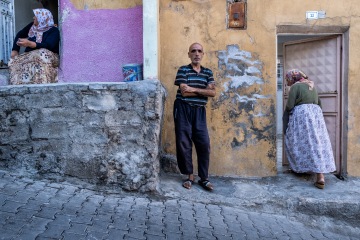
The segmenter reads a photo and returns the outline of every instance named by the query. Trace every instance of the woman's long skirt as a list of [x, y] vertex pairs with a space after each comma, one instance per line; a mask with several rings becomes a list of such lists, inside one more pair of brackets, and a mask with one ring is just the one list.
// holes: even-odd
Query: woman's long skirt
[[309, 172], [318, 173], [325, 173], [334, 172], [336, 168], [331, 144], [321, 108], [317, 105], [313, 104], [303, 104], [295, 107], [291, 113], [285, 137], [285, 148], [290, 167], [294, 172], [303, 173]]
[[32, 51], [21, 54], [11, 59], [9, 62], [10, 84], [14, 85], [23, 84], [35, 84], [52, 83], [56, 83], [58, 80], [57, 76], [58, 74], [59, 58], [58, 54], [52, 52], [46, 49], [38, 49]]

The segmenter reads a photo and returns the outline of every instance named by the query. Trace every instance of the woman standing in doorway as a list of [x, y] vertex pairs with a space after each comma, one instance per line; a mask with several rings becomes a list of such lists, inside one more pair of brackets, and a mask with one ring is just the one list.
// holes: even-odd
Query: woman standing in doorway
[[329, 173], [336, 170], [334, 158], [330, 140], [325, 123], [321, 107], [321, 103], [313, 81], [309, 80], [307, 76], [301, 71], [297, 69], [292, 69], [287, 72], [286, 77], [287, 85], [291, 86], [287, 103], [284, 115], [290, 114], [288, 122], [284, 122], [286, 128], [285, 137], [285, 148], [288, 160], [292, 171], [299, 173], [306, 173], [310, 172], [316, 174], [316, 181], [314, 185], [318, 188], [323, 189], [325, 185], [324, 173]]

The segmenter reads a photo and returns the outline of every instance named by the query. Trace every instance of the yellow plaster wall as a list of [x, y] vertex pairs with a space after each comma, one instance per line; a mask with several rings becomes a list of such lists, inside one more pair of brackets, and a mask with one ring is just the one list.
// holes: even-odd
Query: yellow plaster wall
[[[163, 148], [166, 153], [175, 154], [175, 139], [172, 112], [173, 102], [175, 98], [176, 88], [173, 84], [178, 67], [190, 63], [187, 54], [188, 46], [194, 42], [200, 42], [204, 46], [205, 54], [203, 65], [212, 69], [217, 83], [217, 96], [209, 101], [207, 108], [208, 125], [212, 146], [210, 169], [210, 174], [225, 176], [270, 176], [276, 174], [276, 143], [275, 139], [276, 113], [276, 51], [277, 25], [302, 25], [311, 29], [317, 26], [350, 26], [350, 40], [349, 73], [348, 80], [349, 92], [343, 92], [348, 101], [345, 111], [349, 111], [347, 122], [349, 129], [348, 135], [347, 156], [348, 174], [360, 177], [359, 151], [360, 147], [360, 128], [358, 94], [360, 87], [359, 75], [360, 27], [359, 21], [360, 7], [356, 0], [344, 1], [340, 3], [330, 0], [300, 0], [292, 1], [274, 0], [270, 1], [258, 0], [247, 1], [247, 30], [229, 30], [226, 26], [226, 1], [212, 0], [160, 0], [160, 50], [161, 54], [160, 71], [160, 79], [168, 91], [168, 95], [165, 109], [165, 120], [163, 130]], [[256, 99], [254, 106], [250, 106], [239, 109], [239, 105], [234, 105], [229, 101], [223, 100], [221, 96], [234, 97], [235, 92], [226, 92], [226, 85], [230, 80], [219, 66], [219, 52], [226, 51], [228, 46], [237, 46], [240, 53], [251, 53], [251, 61], [258, 61], [257, 67], [261, 68], [261, 76], [263, 83], [253, 84], [249, 87], [237, 91], [243, 96], [252, 96], [256, 93], [262, 96]], [[312, 10], [325, 10], [327, 19], [311, 20], [305, 20], [305, 12]], [[237, 147], [236, 142], [242, 142]]]
[[348, 137], [347, 162], [347, 168], [349, 175], [356, 176], [360, 176], [360, 103], [359, 99], [360, 87], [360, 83], [359, 79], [360, 73], [360, 43], [359, 45], [360, 37], [360, 7], [354, 4], [354, 8], [348, 13], [354, 13], [353, 17], [348, 20], [351, 21], [350, 33], [349, 68], [348, 94], [347, 98], [348, 102], [348, 119], [343, 120], [348, 122], [347, 127], [348, 125], [347, 133]]
[[123, 9], [129, 8], [136, 7], [134, 6], [142, 5], [142, 0], [71, 0], [71, 1], [76, 8], [80, 10], [85, 9], [120, 9], [125, 8]]

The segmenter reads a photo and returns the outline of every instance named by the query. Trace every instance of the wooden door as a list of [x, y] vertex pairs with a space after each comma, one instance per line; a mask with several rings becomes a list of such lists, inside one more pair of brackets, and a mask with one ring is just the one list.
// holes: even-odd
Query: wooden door
[[[314, 38], [298, 41], [284, 43], [283, 47], [284, 59], [284, 78], [287, 70], [295, 68], [300, 69], [314, 81], [322, 103], [322, 108], [333, 150], [336, 164], [336, 175], [341, 173], [341, 118], [341, 60], [342, 38], [339, 34], [334, 36]], [[283, 84], [283, 95], [284, 109], [285, 107], [289, 89], [284, 79]], [[288, 163], [283, 149], [283, 165], [287, 165]]]

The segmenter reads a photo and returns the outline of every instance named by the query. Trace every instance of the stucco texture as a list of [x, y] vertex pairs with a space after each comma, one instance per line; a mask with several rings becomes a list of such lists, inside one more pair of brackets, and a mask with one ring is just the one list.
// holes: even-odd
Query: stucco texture
[[76, 8], [80, 10], [87, 9], [114, 9], [127, 8], [131, 8], [137, 6], [142, 5], [142, 0], [71, 0], [71, 1]]
[[[61, 64], [59, 82], [118, 82], [123, 80], [122, 66], [126, 64], [141, 64], [143, 61], [143, 39], [142, 16], [142, 5], [138, 5], [127, 8], [101, 9], [92, 9], [87, 5], [87, 1], [73, 1], [77, 7], [82, 6], [81, 10], [76, 9], [71, 0], [62, 0], [60, 6], [61, 20], [60, 24], [61, 30]], [[93, 8], [102, 6], [103, 3], [98, 5], [91, 5]], [[97, 1], [88, 1], [94, 3]], [[119, 2], [127, 2], [125, 1], [116, 1]], [[112, 4], [108, 6], [116, 6]], [[134, 3], [135, 1], [128, 1]]]
[[[165, 108], [165, 121], [163, 131], [163, 148], [166, 153], [175, 154], [175, 137], [173, 123], [172, 110], [177, 88], [173, 85], [177, 69], [181, 66], [190, 62], [187, 55], [189, 45], [194, 42], [199, 42], [204, 46], [205, 54], [202, 64], [213, 70], [217, 85], [217, 96], [208, 102], [207, 110], [208, 124], [212, 146], [211, 151], [210, 174], [224, 176], [270, 176], [276, 174], [276, 64], [277, 52], [276, 45], [277, 33], [277, 27], [284, 25], [305, 26], [310, 32], [318, 26], [341, 26], [350, 27], [348, 79], [348, 88], [343, 94], [346, 99], [343, 110], [349, 127], [348, 138], [345, 142], [345, 152], [347, 156], [347, 168], [349, 175], [360, 176], [359, 152], [360, 138], [360, 128], [358, 100], [357, 96], [360, 88], [360, 83], [357, 79], [359, 72], [359, 54], [360, 48], [359, 19], [360, 9], [355, 0], [337, 4], [330, 4], [328, 0], [285, 1], [281, 0], [268, 1], [265, 8], [263, 0], [247, 1], [247, 30], [237, 30], [227, 29], [227, 2], [215, 0], [192, 0], [182, 1], [160, 0], [160, 44], [161, 48], [160, 73], [160, 78], [168, 92], [168, 96]], [[305, 12], [311, 10], [326, 10], [326, 18], [310, 21], [305, 19]]]

